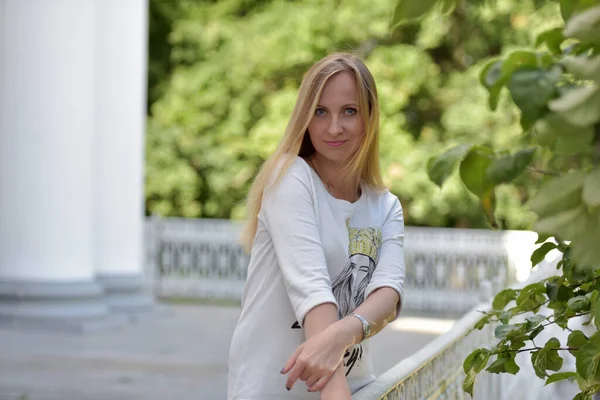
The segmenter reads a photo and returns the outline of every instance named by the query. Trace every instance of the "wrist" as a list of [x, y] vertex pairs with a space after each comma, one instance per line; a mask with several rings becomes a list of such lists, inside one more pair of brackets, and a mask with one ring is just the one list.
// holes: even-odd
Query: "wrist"
[[342, 319], [338, 321], [334, 324], [336, 328], [335, 335], [343, 345], [345, 349], [349, 348], [353, 345], [358, 343], [362, 340], [363, 334], [363, 330], [362, 323], [356, 318], [351, 316], [347, 316]]

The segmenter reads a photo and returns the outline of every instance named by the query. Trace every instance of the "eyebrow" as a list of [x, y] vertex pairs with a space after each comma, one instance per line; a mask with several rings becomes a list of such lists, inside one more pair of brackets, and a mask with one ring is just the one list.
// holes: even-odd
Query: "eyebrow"
[[[348, 106], [356, 107], [358, 106], [354, 103], [349, 103], [344, 105], [340, 108], [350, 107]], [[327, 107], [323, 106], [319, 104], [318, 103], [317, 108], [322, 108], [327, 109]]]

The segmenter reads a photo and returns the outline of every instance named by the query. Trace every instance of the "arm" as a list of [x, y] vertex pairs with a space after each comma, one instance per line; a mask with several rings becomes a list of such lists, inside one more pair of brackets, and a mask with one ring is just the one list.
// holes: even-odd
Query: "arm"
[[[354, 311], [369, 321], [371, 328], [371, 336], [379, 332], [390, 322], [397, 318], [402, 305], [402, 298], [404, 278], [404, 251], [403, 247], [404, 231], [403, 214], [399, 201], [395, 199], [382, 227], [382, 242], [378, 265], [365, 292], [366, 300]], [[339, 349], [343, 349], [342, 356], [346, 349], [364, 339], [362, 325], [358, 319], [352, 316], [348, 316], [332, 323], [323, 331], [302, 346], [291, 358], [282, 372], [289, 371], [298, 356], [313, 349], [307, 345], [321, 346], [303, 359], [299, 368], [319, 370], [319, 365], [305, 365], [310, 358], [322, 359], [323, 354], [334, 353], [331, 360], [324, 359], [331, 366], [337, 358]], [[306, 372], [290, 374], [287, 385], [292, 385], [296, 379], [308, 377]], [[319, 373], [325, 376], [331, 372], [323, 368]], [[310, 388], [317, 390], [322, 385], [318, 384]], [[307, 384], [313, 382], [309, 380]]]
[[[285, 387], [290, 389], [298, 379], [305, 381], [310, 391], [325, 391], [344, 392], [348, 390], [342, 359], [343, 355], [348, 348], [364, 340], [362, 323], [356, 318], [350, 315], [338, 321], [336, 307], [331, 304], [323, 304], [309, 311], [304, 324], [307, 340], [304, 344], [300, 346], [288, 361], [281, 372], [289, 374]], [[355, 311], [368, 320], [371, 325], [371, 336], [379, 332], [391, 321], [395, 319], [400, 297], [396, 291], [388, 287], [382, 287], [373, 292]]]
[[[322, 396], [329, 394], [330, 398], [336, 399], [349, 398], [350, 394], [345, 375], [342, 359], [345, 352], [351, 343], [349, 339], [345, 341], [335, 340], [340, 331], [333, 329], [338, 321], [338, 308], [332, 304], [323, 304], [314, 308], [307, 313], [304, 324], [305, 335], [307, 339], [290, 358], [282, 370], [282, 374], [289, 373], [285, 388], [291, 389], [295, 382], [299, 379], [305, 382], [309, 391], [322, 391]], [[353, 326], [350, 320], [349, 327], [354, 330], [360, 328], [362, 333], [362, 326], [357, 319]], [[329, 351], [322, 351], [323, 347]]]
[[[390, 322], [394, 320], [400, 315], [405, 274], [404, 249], [404, 222], [402, 208], [398, 199], [394, 198], [382, 228], [382, 240], [377, 267], [365, 292], [365, 301], [354, 311], [370, 322], [371, 328], [371, 336], [377, 334]], [[349, 316], [336, 323], [338, 332], [338, 338], [356, 344], [363, 340], [362, 325], [356, 328], [355, 317]]]
[[313, 201], [309, 173], [300, 160], [296, 160], [284, 174], [278, 184], [265, 192], [259, 217], [264, 223], [269, 233], [289, 299], [298, 323], [304, 326], [308, 312], [320, 304], [328, 304], [337, 310], [337, 304], [331, 289], [331, 284], [318, 226], [316, 206]]
[[[331, 289], [331, 283], [318, 227], [316, 204], [314, 204], [310, 184], [309, 171], [305, 169], [301, 161], [297, 160], [284, 174], [278, 184], [266, 192], [259, 217], [264, 223], [271, 238], [285, 286], [297, 321], [302, 325], [307, 341], [316, 336], [338, 319], [337, 303]], [[341, 350], [333, 369], [333, 371], [341, 361], [344, 352]], [[297, 367], [293, 372], [296, 380], [301, 376]], [[284, 368], [281, 373], [286, 373], [292, 368], [293, 364], [288, 368]], [[287, 387], [291, 389], [293, 382], [288, 382]], [[304, 355], [300, 360], [305, 360]]]

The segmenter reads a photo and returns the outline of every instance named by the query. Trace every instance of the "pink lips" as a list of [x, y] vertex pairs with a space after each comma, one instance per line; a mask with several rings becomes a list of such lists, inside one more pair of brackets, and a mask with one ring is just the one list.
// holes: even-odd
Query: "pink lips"
[[331, 147], [339, 147], [345, 143], [345, 141], [326, 141], [327, 145]]

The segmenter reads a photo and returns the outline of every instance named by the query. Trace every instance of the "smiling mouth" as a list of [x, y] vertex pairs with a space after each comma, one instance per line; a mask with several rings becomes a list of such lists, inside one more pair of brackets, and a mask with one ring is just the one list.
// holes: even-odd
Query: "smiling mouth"
[[328, 146], [333, 147], [338, 147], [344, 144], [346, 142], [344, 141], [327, 141], [325, 142]]

